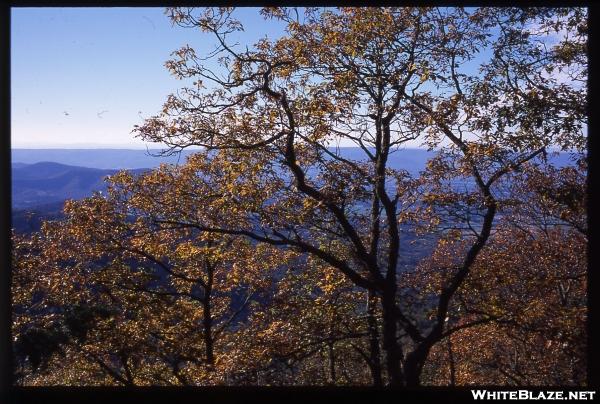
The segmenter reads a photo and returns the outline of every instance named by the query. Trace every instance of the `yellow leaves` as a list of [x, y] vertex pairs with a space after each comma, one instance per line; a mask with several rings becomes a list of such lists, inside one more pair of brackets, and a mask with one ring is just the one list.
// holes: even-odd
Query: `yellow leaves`
[[532, 98], [537, 98], [537, 91], [535, 87], [533, 87], [529, 93], [529, 96]]
[[321, 284], [321, 288], [326, 294], [330, 294], [331, 293], [337, 289], [339, 283], [339, 279], [336, 279], [336, 273], [331, 270], [326, 269], [324, 274], [323, 282]]
[[420, 83], [423, 83], [429, 79], [430, 72], [428, 68], [426, 66], [421, 74], [420, 79]]
[[186, 242], [188, 243], [183, 243], [178, 245], [175, 250], [175, 253], [178, 258], [185, 260], [189, 260], [194, 259], [203, 254], [204, 251], [199, 247], [190, 242]]
[[302, 201], [302, 205], [303, 209], [307, 214], [311, 214], [312, 211], [316, 208], [320, 206], [322, 206], [322, 204], [312, 198], [303, 198]]
[[[364, 210], [382, 194], [372, 191], [375, 185], [374, 164], [336, 164], [323, 157], [322, 150], [344, 136], [366, 147], [378, 142], [373, 135], [383, 133], [364, 116], [383, 109], [409, 70], [415, 76], [405, 92], [444, 73], [441, 66], [426, 66], [427, 52], [439, 52], [433, 25], [417, 32], [417, 24], [429, 18], [427, 9], [346, 8], [335, 11], [309, 13], [306, 23], [289, 23], [288, 37], [272, 42], [265, 39], [238, 59], [221, 59], [228, 70], [222, 77], [233, 81], [217, 90], [199, 94], [197, 88], [186, 89], [186, 98], [170, 95], [160, 117], [151, 119], [137, 132], [148, 140], [242, 148], [269, 138], [277, 139], [254, 150], [230, 150], [197, 153], [179, 168], [164, 165], [140, 178], [122, 172], [112, 177], [109, 196], [65, 204], [69, 219], [62, 228], [45, 225], [42, 239], [19, 243], [16, 297], [20, 303], [31, 303], [34, 292], [30, 284], [37, 275], [37, 287], [64, 304], [95, 299], [115, 305], [120, 313], [112, 328], [94, 331], [89, 347], [109, 359], [123, 346], [144, 358], [134, 369], [148, 380], [168, 380], [178, 384], [166, 356], [191, 383], [228, 383], [227, 375], [261, 373], [257, 369], [289, 366], [301, 383], [324, 368], [316, 352], [325, 352], [319, 340], [325, 334], [341, 338], [330, 351], [338, 356], [332, 363], [350, 372], [349, 380], [368, 380], [368, 368], [345, 339], [348, 332], [364, 332], [365, 291], [354, 286], [339, 270], [308, 254], [284, 250], [287, 236], [302, 246], [315, 246], [366, 277], [371, 274], [364, 268], [366, 260], [347, 236], [333, 203], [338, 204], [365, 243], [373, 220]], [[497, 315], [510, 313], [512, 322], [534, 327], [561, 319], [561, 331], [578, 329], [578, 320], [566, 321], [585, 309], [576, 305], [584, 299], [584, 280], [572, 285], [568, 295], [547, 275], [572, 277], [585, 263], [585, 244], [571, 236], [535, 243], [510, 233], [494, 233], [492, 245], [485, 246], [451, 304], [448, 323], [474, 320], [456, 308], [456, 302]], [[421, 232], [439, 231], [444, 208], [457, 213], [456, 205], [476, 206], [480, 198], [446, 189], [443, 182], [469, 175], [466, 158], [430, 161], [424, 176], [432, 182], [413, 185], [386, 171], [386, 187], [396, 181], [399, 199], [391, 204], [409, 211], [399, 213], [398, 221], [419, 223]], [[429, 304], [463, 263], [470, 245], [460, 229], [445, 232], [434, 250], [409, 274], [403, 272], [400, 287], [420, 294], [423, 302]], [[393, 149], [428, 124], [425, 140], [433, 148], [441, 143], [438, 123], [452, 123], [462, 100], [415, 90], [416, 99], [437, 108], [433, 114], [420, 112], [404, 97], [389, 129], [393, 138], [386, 141]], [[289, 127], [282, 100], [265, 96], [265, 83], [277, 91], [285, 91], [295, 122], [296, 167], [307, 170], [306, 178], [324, 198], [308, 197], [293, 188], [293, 177], [283, 164]], [[495, 324], [476, 337], [466, 331], [452, 336], [459, 350], [458, 362], [471, 355], [494, 358], [496, 338], [508, 347], [515, 342]], [[211, 77], [189, 47], [182, 49], [167, 66], [176, 73], [184, 76], [186, 67]], [[220, 331], [215, 343], [216, 368], [202, 364], [208, 300], [214, 328]], [[503, 146], [472, 141], [467, 154], [478, 162], [500, 161]], [[388, 227], [397, 224], [382, 211], [379, 215], [382, 225], [375, 262], [382, 261], [390, 244]], [[207, 30], [218, 25], [224, 11], [206, 11], [199, 23]], [[474, 369], [457, 362], [456, 374], [466, 382]], [[236, 235], [253, 231], [255, 238], [282, 245], [275, 247]], [[578, 212], [576, 207], [555, 211], [565, 221]], [[287, 19], [287, 10], [265, 10], [266, 15]], [[366, 348], [367, 339], [352, 339], [353, 348]], [[420, 240], [414, 240], [400, 255], [416, 251]], [[360, 371], [355, 364], [362, 363], [367, 379], [353, 378]], [[174, 14], [177, 22], [192, 21], [184, 12]], [[266, 65], [273, 66], [273, 77], [262, 76]], [[243, 307], [246, 292], [258, 294]], [[90, 363], [77, 357], [78, 369]], [[197, 360], [198, 364], [178, 357], [182, 354]], [[243, 314], [227, 323], [238, 309]], [[415, 38], [415, 53], [407, 50]], [[240, 29], [236, 23], [224, 28]], [[436, 317], [430, 310], [422, 316]]]
[[287, 78], [291, 76], [294, 72], [294, 71], [293, 67], [289, 65], [285, 65], [285, 66], [278, 68], [276, 72], [277, 76], [281, 78]]
[[343, 35], [340, 31], [334, 30], [330, 31], [328, 31], [323, 38], [323, 44], [326, 45], [338, 45], [341, 41], [343, 37]]

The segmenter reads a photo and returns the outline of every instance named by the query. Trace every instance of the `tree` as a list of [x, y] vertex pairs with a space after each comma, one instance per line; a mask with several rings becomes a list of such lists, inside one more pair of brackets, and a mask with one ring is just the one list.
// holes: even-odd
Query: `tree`
[[364, 359], [367, 330], [364, 317], [364, 300], [359, 292], [333, 268], [318, 268], [319, 262], [308, 262], [291, 266], [277, 283], [277, 288], [262, 310], [255, 311], [243, 331], [245, 337], [237, 338], [235, 345], [228, 354], [228, 360], [231, 364], [230, 382], [235, 380], [234, 384], [283, 385], [301, 385], [372, 384], [371, 375]]
[[[135, 129], [142, 139], [167, 144], [171, 153], [193, 145], [222, 152], [202, 152], [188, 164], [199, 173], [186, 188], [192, 210], [175, 212], [178, 201], [154, 218], [154, 224], [194, 229], [206, 233], [244, 236], [259, 243], [292, 248], [337, 269], [358, 287], [378, 297], [381, 303], [386, 374], [390, 385], [417, 385], [431, 348], [456, 330], [448, 327], [446, 320], [451, 306], [492, 234], [498, 212], [502, 209], [498, 187], [505, 177], [517, 177], [522, 166], [544, 155], [548, 146], [582, 150], [586, 139], [583, 133], [586, 71], [585, 49], [586, 25], [584, 9], [343, 8], [336, 10], [265, 8], [261, 14], [286, 24], [286, 34], [277, 40], [264, 39], [244, 50], [229, 44], [228, 36], [244, 28], [228, 8], [202, 10], [168, 9], [173, 24], [199, 29], [212, 35], [218, 46], [206, 56], [185, 45], [166, 65], [177, 78], [195, 80], [194, 85], [168, 98], [161, 112]], [[459, 231], [465, 245], [436, 297], [433, 319], [423, 327], [409, 315], [398, 276], [403, 205], [413, 200], [407, 173], [388, 167], [391, 152], [413, 140], [444, 151], [423, 181], [430, 191], [414, 203], [440, 213], [441, 208], [457, 213], [467, 231]], [[360, 159], [346, 157], [334, 144], [354, 144], [364, 152]], [[199, 206], [215, 211], [219, 220], [194, 217]], [[550, 33], [564, 30], [575, 33], [552, 43]], [[568, 67], [571, 77], [565, 81], [552, 74]], [[460, 189], [451, 181], [461, 176], [471, 186]], [[210, 70], [210, 58], [219, 61], [219, 70]], [[161, 193], [158, 183], [150, 192]]]
[[[229, 44], [229, 36], [242, 29], [230, 8], [202, 10], [167, 9], [173, 23], [206, 31], [216, 39], [217, 48], [206, 57], [186, 45], [166, 65], [176, 76], [196, 83], [167, 99], [163, 111], [135, 129], [141, 138], [167, 144], [166, 154], [191, 146], [203, 146], [181, 166], [162, 166], [138, 176], [123, 172], [109, 178], [109, 193], [65, 204], [65, 221], [49, 222], [31, 238], [14, 235], [15, 351], [23, 384], [205, 385], [210, 384], [352, 384], [394, 385], [490, 383], [582, 383], [585, 307], [583, 261], [587, 231], [585, 211], [585, 164], [581, 154], [575, 166], [557, 169], [546, 164], [552, 147], [582, 153], [585, 141], [586, 22], [584, 9], [343, 8], [334, 10], [265, 8], [262, 15], [286, 25], [286, 34], [275, 40], [264, 39], [244, 50]], [[414, 140], [438, 151], [418, 177], [390, 166], [391, 155]], [[539, 355], [541, 346], [557, 351], [555, 361]], [[337, 146], [356, 145], [360, 156]], [[209, 59], [216, 59], [221, 67], [211, 72]], [[529, 365], [521, 362], [523, 353], [535, 358]]]
[[[228, 333], [235, 333], [250, 305], [269, 287], [273, 270], [286, 263], [286, 255], [265, 246], [255, 247], [239, 237], [199, 234], [190, 229], [156, 229], [146, 221], [148, 205], [128, 189], [117, 186], [132, 180], [132, 176], [124, 172], [116, 176], [107, 197], [99, 195], [79, 201], [68, 201], [65, 207], [66, 220], [60, 222], [46, 223], [42, 233], [34, 235], [31, 241], [16, 239], [15, 294], [18, 304], [23, 306], [14, 325], [22, 363], [31, 365], [28, 380], [38, 383], [89, 383], [130, 385], [167, 384], [185, 385], [222, 383], [224, 374], [221, 368], [222, 340], [233, 339]], [[165, 168], [144, 175], [142, 180], [153, 181], [169, 173]], [[37, 373], [40, 362], [45, 364], [53, 360], [52, 372]], [[70, 365], [67, 369], [57, 359], [56, 353], [68, 354]], [[35, 274], [46, 281], [32, 289], [30, 275]], [[45, 340], [31, 341], [31, 336], [41, 334]], [[32, 309], [41, 303], [45, 309], [41, 311]]]
[[[511, 215], [505, 217], [485, 250], [478, 259], [469, 278], [457, 296], [448, 319], [452, 327], [458, 328], [475, 321], [481, 322], [481, 329], [462, 329], [446, 338], [446, 344], [438, 344], [426, 365], [429, 383], [444, 384], [579, 385], [586, 384], [586, 255], [587, 237], [583, 227], [587, 216], [585, 208], [585, 165], [579, 160], [580, 165], [557, 168], [552, 166], [532, 167], [525, 176], [510, 184]], [[424, 261], [422, 270], [412, 275], [415, 288], [426, 294], [443, 283], [445, 274], [442, 269], [463, 246], [460, 241], [455, 240], [438, 246], [431, 259]]]

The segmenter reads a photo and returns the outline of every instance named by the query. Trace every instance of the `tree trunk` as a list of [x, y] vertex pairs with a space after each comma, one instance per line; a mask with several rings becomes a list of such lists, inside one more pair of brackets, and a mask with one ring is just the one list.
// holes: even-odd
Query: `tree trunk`
[[336, 381], [335, 357], [334, 350], [334, 345], [332, 341], [329, 341], [327, 345], [328, 345], [328, 358], [329, 372], [328, 383], [332, 385], [334, 385]]
[[456, 384], [456, 372], [454, 355], [452, 346], [451, 337], [452, 336], [448, 336], [447, 343], [448, 354], [449, 358], [450, 376], [450, 386], [455, 386]]
[[376, 314], [376, 298], [373, 292], [369, 290], [368, 292], [367, 309], [367, 318], [369, 334], [370, 352], [370, 368], [374, 386], [379, 387], [383, 385], [382, 378], [381, 359], [381, 355], [379, 343], [379, 335]]
[[212, 331], [213, 320], [211, 310], [211, 301], [214, 271], [214, 267], [212, 263], [211, 264], [207, 258], [203, 262], [205, 271], [207, 275], [207, 280], [204, 286], [204, 294], [202, 302], [203, 306], [203, 320], [204, 336], [206, 360], [210, 370], [212, 370], [215, 362], [214, 355], [214, 339]]
[[397, 320], [395, 314], [395, 289], [393, 294], [389, 291], [385, 291], [382, 298], [383, 324], [383, 346], [386, 353], [386, 367], [388, 375], [388, 384], [391, 386], [401, 386], [403, 383], [403, 377], [400, 365], [402, 354], [401, 348], [396, 338], [397, 330]]
[[206, 361], [210, 366], [214, 365], [214, 342], [212, 332], [212, 319], [209, 295], [206, 295], [203, 304], [203, 319], [204, 335], [205, 349]]
[[427, 341], [418, 345], [416, 349], [408, 354], [404, 364], [405, 381], [407, 387], [415, 387], [420, 386], [420, 380], [423, 366], [431, 348], [431, 344]]

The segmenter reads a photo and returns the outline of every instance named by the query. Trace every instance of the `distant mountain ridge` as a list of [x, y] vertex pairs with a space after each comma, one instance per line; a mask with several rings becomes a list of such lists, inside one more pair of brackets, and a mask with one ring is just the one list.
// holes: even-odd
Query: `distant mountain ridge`
[[[42, 162], [54, 162], [67, 165], [100, 169], [134, 169], [158, 167], [161, 163], [178, 164], [184, 164], [188, 156], [201, 150], [185, 150], [178, 154], [170, 156], [158, 156], [161, 150], [119, 149], [11, 149], [12, 164], [19, 163], [31, 164]], [[435, 152], [419, 149], [406, 149], [395, 152], [390, 155], [390, 164], [394, 167], [398, 166], [413, 172], [412, 168], [422, 169], [428, 159], [435, 155]], [[344, 157], [358, 160], [365, 159], [365, 153], [359, 148], [343, 147], [339, 150]]]
[[[161, 149], [151, 149], [147, 150], [139, 149], [11, 149], [11, 157], [13, 164], [32, 164], [42, 162], [53, 162], [72, 166], [111, 170], [151, 168], [158, 167], [161, 163], [178, 164], [184, 164], [188, 155], [201, 151], [197, 149], [187, 149], [178, 154], [170, 156], [157, 156]], [[427, 160], [438, 152], [415, 148], [413, 149], [408, 148], [393, 152], [388, 159], [390, 167], [406, 169], [415, 174], [424, 167]], [[341, 147], [340, 152], [344, 157], [354, 159], [365, 159], [365, 153], [358, 147]], [[552, 158], [556, 165], [568, 165], [568, 153], [561, 153], [558, 157]]]
[[127, 149], [11, 149], [11, 158], [13, 162], [18, 163], [32, 164], [42, 162], [53, 162], [67, 165], [100, 169], [136, 169], [157, 167], [162, 163], [168, 163], [173, 164], [185, 162], [185, 157], [199, 150], [186, 150], [181, 153], [170, 156], [154, 156], [159, 154], [160, 150]]
[[[180, 156], [176, 155], [168, 157], [155, 157], [142, 150], [114, 149], [12, 149], [12, 202], [14, 227], [23, 229], [36, 228], [40, 220], [46, 216], [53, 217], [60, 214], [64, 201], [68, 199], [79, 199], [90, 196], [94, 191], [106, 191], [107, 185], [104, 180], [109, 175], [113, 175], [121, 169], [128, 169], [135, 173], [140, 173], [164, 163], [184, 164], [187, 156], [199, 150], [185, 150]], [[429, 151], [422, 149], [403, 149], [391, 154], [388, 161], [389, 167], [408, 170], [412, 175], [416, 175], [425, 168], [426, 162], [435, 155], [437, 151]], [[340, 148], [341, 154], [346, 158], [357, 160], [365, 159], [365, 153], [360, 148]], [[562, 153], [552, 157], [552, 162], [558, 166], [570, 165], [570, 154]], [[159, 150], [150, 151], [156, 154]], [[36, 219], [32, 223], [30, 217]]]
[[70, 199], [79, 199], [90, 195], [95, 191], [101, 191], [107, 189], [104, 180], [107, 176], [115, 174], [118, 170], [110, 170], [73, 166], [52, 162], [40, 162], [32, 164], [22, 164], [16, 163], [12, 165], [12, 205], [15, 210], [31, 208], [42, 205], [52, 204]]
[[59, 219], [64, 218], [63, 209], [65, 200], [37, 206], [30, 208], [12, 211], [12, 228], [18, 233], [29, 233], [37, 231], [41, 228], [43, 221]]

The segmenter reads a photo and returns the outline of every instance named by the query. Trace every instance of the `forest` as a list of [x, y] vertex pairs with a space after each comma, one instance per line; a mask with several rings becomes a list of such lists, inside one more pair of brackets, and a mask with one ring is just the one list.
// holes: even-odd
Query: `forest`
[[[587, 10], [583, 8], [450, 8], [428, 7], [290, 8], [268, 7], [259, 10], [265, 24], [277, 22], [286, 28], [280, 37], [239, 44], [236, 40], [245, 30], [234, 8], [167, 8], [166, 19], [215, 46], [207, 54], [188, 45], [174, 51], [165, 66], [183, 87], [166, 99], [161, 110], [132, 130], [136, 137], [159, 146], [166, 156], [199, 146], [184, 162], [141, 172], [121, 171], [107, 177], [108, 191], [65, 203], [61, 218], [44, 222], [39, 231], [28, 234], [13, 231], [12, 276], [14, 379], [19, 386], [387, 386], [398, 387], [487, 385], [528, 386], [584, 386], [588, 384], [587, 365]], [[436, 153], [417, 175], [389, 164], [393, 155], [413, 143]], [[552, 165], [552, 155], [568, 152], [571, 164]], [[343, 147], [354, 147], [358, 153], [342, 153]]]

